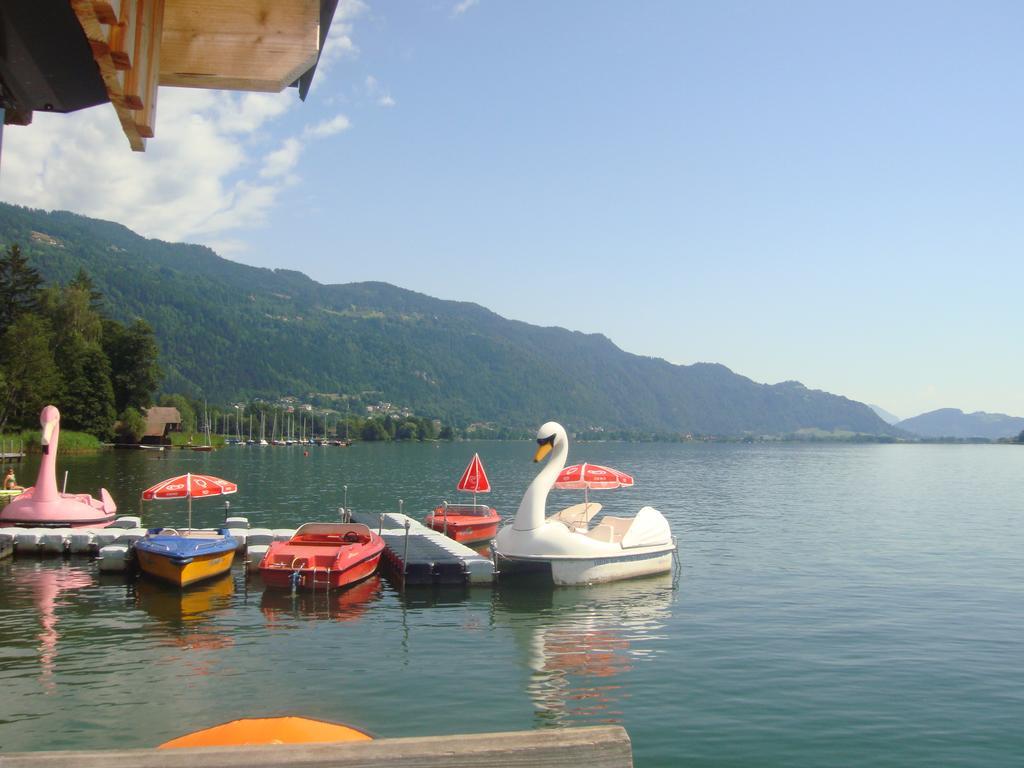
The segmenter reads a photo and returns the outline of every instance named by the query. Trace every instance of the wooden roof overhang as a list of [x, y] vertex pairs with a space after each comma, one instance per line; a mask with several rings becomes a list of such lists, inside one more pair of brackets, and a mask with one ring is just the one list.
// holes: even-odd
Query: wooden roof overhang
[[70, 111], [110, 100], [132, 149], [143, 152], [146, 139], [155, 136], [158, 86], [169, 86], [267, 92], [278, 92], [290, 85], [298, 85], [301, 98], [305, 98], [338, 0], [10, 0], [0, 8], [0, 94], [6, 122], [28, 124], [33, 109]]

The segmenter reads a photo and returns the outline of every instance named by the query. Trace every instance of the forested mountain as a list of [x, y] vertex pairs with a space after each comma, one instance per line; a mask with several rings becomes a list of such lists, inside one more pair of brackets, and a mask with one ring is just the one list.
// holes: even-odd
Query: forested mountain
[[944, 408], [916, 416], [899, 422], [897, 427], [918, 436], [929, 438], [977, 438], [996, 439], [1017, 436], [1024, 428], [1024, 418], [1009, 416], [1005, 414], [978, 412], [967, 414], [956, 408]]
[[720, 435], [790, 433], [801, 429], [842, 430], [871, 434], [896, 433], [865, 405], [791, 382], [769, 385], [756, 383], [716, 363], [681, 366], [624, 352], [605, 337], [507, 320], [475, 304], [439, 300], [381, 282], [320, 285], [298, 271], [254, 268], [223, 259], [206, 247], [144, 239], [123, 226], [63, 212], [50, 213], [0, 204], [0, 244], [17, 242], [47, 281], [68, 282], [84, 267], [108, 302], [108, 311], [120, 320], [145, 319], [153, 328], [160, 345], [165, 389], [226, 401], [242, 397], [316, 393], [378, 393], [380, 398], [453, 423], [492, 421], [525, 428], [554, 417], [577, 429], [588, 427]]

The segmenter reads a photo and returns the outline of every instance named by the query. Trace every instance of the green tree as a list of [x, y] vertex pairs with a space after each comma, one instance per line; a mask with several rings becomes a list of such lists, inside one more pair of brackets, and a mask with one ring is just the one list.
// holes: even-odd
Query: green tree
[[103, 346], [111, 364], [111, 378], [117, 411], [122, 411], [129, 406], [139, 409], [150, 406], [163, 375], [158, 363], [159, 351], [153, 330], [144, 320], [138, 319], [127, 328], [113, 321], [104, 322]]
[[133, 407], [128, 406], [119, 416], [116, 428], [116, 436], [118, 442], [134, 444], [139, 443], [146, 430], [146, 420], [142, 413]]
[[420, 435], [419, 428], [416, 422], [412, 420], [408, 420], [397, 425], [395, 429], [395, 439], [400, 440], [411, 440], [418, 439]]
[[0, 394], [0, 430], [4, 429], [9, 422], [21, 426], [31, 425], [42, 408], [60, 392], [61, 380], [51, 349], [51, 332], [48, 323], [38, 315], [26, 314], [16, 319], [5, 331], [0, 342], [0, 363], [3, 367], [4, 386]]
[[11, 244], [0, 258], [0, 327], [6, 328], [19, 317], [38, 308], [41, 288], [43, 284], [43, 280], [37, 271], [28, 265], [27, 259], [22, 255], [19, 244]]
[[[187, 433], [196, 431], [197, 426], [196, 419], [196, 413], [190, 401], [182, 395], [178, 394], [165, 394], [160, 398], [159, 405], [166, 407], [172, 407], [177, 408], [182, 420], [182, 431]], [[257, 422], [260, 417], [257, 413]], [[256, 435], [258, 438], [258, 430]]]
[[368, 419], [364, 424], [360, 432], [361, 439], [365, 441], [373, 441], [388, 440], [390, 436], [380, 421], [376, 419]]
[[107, 438], [112, 434], [116, 415], [113, 389], [111, 384], [109, 361], [98, 344], [89, 342], [78, 336], [72, 336], [62, 349], [61, 366], [64, 376], [61, 400], [62, 404], [62, 420], [69, 428], [87, 432], [101, 438]]

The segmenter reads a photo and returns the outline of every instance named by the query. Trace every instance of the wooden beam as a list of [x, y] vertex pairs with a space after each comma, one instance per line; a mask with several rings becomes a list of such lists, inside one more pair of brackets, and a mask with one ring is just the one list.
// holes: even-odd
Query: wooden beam
[[[135, 151], [145, 151], [145, 138], [140, 134], [132, 112], [143, 105], [129, 103], [125, 96], [123, 88], [123, 76], [115, 64], [111, 54], [111, 31], [105, 30], [99, 20], [93, 0], [70, 0], [71, 6], [86, 35], [109, 97], [131, 147]], [[130, 4], [132, 0], [127, 0], [126, 4]]]
[[319, 47], [320, 0], [169, 0], [165, 11], [160, 66], [160, 85], [279, 92], [315, 63]]
[[0, 756], [0, 768], [212, 768], [250, 768], [255, 765], [273, 768], [461, 768], [484, 766], [491, 768], [562, 768], [581, 766], [588, 768], [625, 768], [633, 765], [629, 736], [621, 726], [596, 726], [577, 728], [377, 740], [366, 742], [147, 750], [79, 751], [14, 753]]

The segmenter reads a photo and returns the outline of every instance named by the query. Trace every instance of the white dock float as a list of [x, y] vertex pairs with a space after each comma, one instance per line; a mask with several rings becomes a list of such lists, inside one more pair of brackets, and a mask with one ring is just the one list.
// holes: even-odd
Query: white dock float
[[492, 584], [496, 575], [492, 561], [466, 546], [424, 525], [411, 517], [398, 513], [353, 513], [352, 520], [368, 525], [372, 530], [379, 530], [386, 546], [384, 557], [387, 567], [407, 585], [422, 584]]
[[15, 551], [20, 554], [37, 554], [39, 550], [39, 544], [41, 536], [48, 532], [49, 529], [41, 528], [18, 528], [15, 537]]
[[270, 544], [251, 544], [247, 546], [246, 559], [246, 567], [249, 572], [255, 572], [259, 570], [259, 565], [269, 548]]
[[268, 545], [274, 542], [274, 533], [271, 529], [263, 528], [252, 528], [247, 531], [246, 540], [248, 546], [257, 545]]
[[68, 544], [73, 529], [69, 528], [57, 528], [55, 529], [50, 529], [39, 537], [39, 549], [42, 554], [53, 555], [63, 555]]
[[95, 541], [95, 535], [93, 531], [89, 529], [74, 529], [69, 537], [68, 550], [69, 554], [90, 554], [94, 551]]
[[131, 562], [133, 556], [132, 543], [112, 543], [100, 548], [97, 562], [100, 572], [121, 572], [126, 570]]

